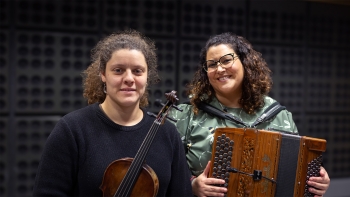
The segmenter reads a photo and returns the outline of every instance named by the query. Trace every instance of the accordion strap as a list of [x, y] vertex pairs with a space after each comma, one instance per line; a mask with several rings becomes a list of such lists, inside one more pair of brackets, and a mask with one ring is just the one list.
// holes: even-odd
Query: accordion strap
[[239, 124], [245, 127], [249, 127], [251, 128], [255, 127], [261, 123], [265, 122], [269, 120], [275, 116], [282, 110], [286, 109], [286, 107], [281, 105], [277, 102], [272, 103], [268, 108], [267, 107], [261, 116], [256, 119], [254, 123], [250, 125], [244, 122], [239, 118], [229, 113], [227, 113], [207, 103], [203, 102], [202, 102], [198, 104], [198, 108], [212, 115], [225, 119], [229, 120], [237, 124]]

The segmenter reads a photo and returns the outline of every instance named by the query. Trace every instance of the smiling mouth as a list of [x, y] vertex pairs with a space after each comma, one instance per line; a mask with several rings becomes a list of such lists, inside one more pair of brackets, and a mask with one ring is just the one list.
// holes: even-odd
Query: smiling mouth
[[217, 80], [222, 81], [224, 81], [231, 78], [231, 76], [225, 76], [217, 78]]

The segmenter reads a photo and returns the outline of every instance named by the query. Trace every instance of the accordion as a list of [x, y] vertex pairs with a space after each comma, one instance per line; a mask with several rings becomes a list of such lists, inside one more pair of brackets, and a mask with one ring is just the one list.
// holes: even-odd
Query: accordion
[[226, 196], [252, 197], [255, 196], [275, 197], [296, 196], [314, 196], [308, 189], [307, 180], [313, 176], [319, 176], [319, 173], [322, 161], [322, 154], [326, 149], [326, 140], [322, 139], [308, 137], [255, 129], [253, 128], [219, 128], [215, 130], [209, 177], [224, 179], [226, 183], [218, 186], [227, 187], [228, 191]]

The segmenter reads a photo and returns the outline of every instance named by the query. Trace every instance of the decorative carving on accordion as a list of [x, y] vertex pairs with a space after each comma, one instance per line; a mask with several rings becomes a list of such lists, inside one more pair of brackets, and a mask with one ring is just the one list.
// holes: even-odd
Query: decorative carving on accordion
[[[243, 141], [242, 164], [241, 162], [241, 171], [246, 173], [250, 173], [254, 170], [252, 170], [253, 161], [255, 146], [255, 139], [254, 139], [250, 137], [245, 137]], [[240, 174], [239, 177], [239, 182], [238, 191], [237, 195], [241, 197], [241, 196], [245, 196], [246, 193], [249, 193], [249, 188], [246, 187], [252, 185], [252, 181], [251, 177], [248, 176], [243, 174]]]

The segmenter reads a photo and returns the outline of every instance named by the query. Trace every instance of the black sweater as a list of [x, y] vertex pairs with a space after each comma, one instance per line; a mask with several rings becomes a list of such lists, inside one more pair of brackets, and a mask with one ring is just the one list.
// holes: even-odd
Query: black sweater
[[[106, 169], [110, 163], [118, 159], [127, 157], [134, 158], [142, 142], [155, 119], [144, 112], [144, 116], [140, 123], [133, 126], [123, 126], [116, 124], [112, 121], [104, 114], [97, 103], [70, 113], [61, 118], [51, 133], [47, 140], [38, 169], [33, 192], [33, 196], [102, 196], [102, 192], [99, 188], [101, 184]], [[190, 180], [190, 172], [187, 164], [182, 144], [178, 133], [174, 125], [166, 121], [160, 127], [151, 146], [146, 158], [147, 165], [151, 167], [157, 175], [159, 180], [159, 187], [158, 196], [192, 196]]]

